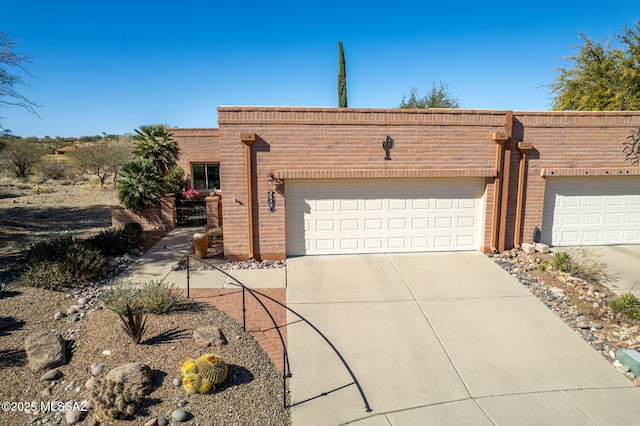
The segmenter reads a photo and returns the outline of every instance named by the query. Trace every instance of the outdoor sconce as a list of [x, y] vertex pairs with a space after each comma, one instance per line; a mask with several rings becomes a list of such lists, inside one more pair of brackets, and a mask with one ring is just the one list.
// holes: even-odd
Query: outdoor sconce
[[269, 174], [268, 181], [268, 186], [273, 186], [274, 181], [274, 177], [273, 173], [270, 172]]
[[275, 212], [275, 195], [274, 191], [270, 190], [268, 192], [268, 207], [270, 212]]

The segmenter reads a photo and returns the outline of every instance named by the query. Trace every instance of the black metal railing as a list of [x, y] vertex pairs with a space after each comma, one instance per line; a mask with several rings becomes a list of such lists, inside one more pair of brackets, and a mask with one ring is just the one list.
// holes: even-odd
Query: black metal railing
[[194, 200], [178, 199], [176, 202], [176, 222], [177, 226], [192, 227], [205, 226], [207, 225], [206, 200]]
[[372, 411], [365, 394], [360, 384], [352, 370], [344, 358], [332, 342], [313, 324], [300, 314], [279, 301], [265, 294], [246, 286], [236, 278], [230, 274], [209, 262], [203, 259], [198, 258], [186, 252], [174, 249], [164, 246], [164, 249], [172, 251], [187, 257], [187, 298], [190, 298], [190, 284], [189, 259], [192, 258], [211, 267], [225, 275], [228, 279], [224, 282], [242, 288], [242, 320], [243, 330], [247, 332], [246, 325], [246, 301], [245, 294], [247, 292], [257, 301], [268, 316], [278, 334], [282, 346], [283, 356], [283, 404], [285, 408], [301, 404], [317, 398], [317, 397], [312, 398], [290, 405], [287, 404], [286, 395], [286, 379], [292, 377], [286, 344], [280, 330], [282, 326], [277, 324], [272, 314], [260, 298], [263, 297], [273, 302], [299, 318], [297, 322], [302, 321], [313, 329], [325, 342], [333, 351], [339, 359], [347, 371], [351, 378], [352, 382], [331, 391], [322, 393], [318, 397], [323, 396], [352, 385], [356, 386], [364, 404], [366, 412]]

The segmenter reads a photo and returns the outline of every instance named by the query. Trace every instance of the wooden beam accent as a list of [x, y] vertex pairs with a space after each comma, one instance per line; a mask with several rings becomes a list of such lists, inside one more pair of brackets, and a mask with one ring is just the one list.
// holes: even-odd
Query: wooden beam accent
[[252, 190], [252, 172], [251, 151], [251, 147], [255, 140], [255, 133], [241, 133], [241, 139], [245, 147], [246, 169], [247, 191], [247, 205], [248, 215], [247, 219], [248, 231], [248, 258], [250, 259], [254, 258], [254, 246], [253, 223], [253, 213]]

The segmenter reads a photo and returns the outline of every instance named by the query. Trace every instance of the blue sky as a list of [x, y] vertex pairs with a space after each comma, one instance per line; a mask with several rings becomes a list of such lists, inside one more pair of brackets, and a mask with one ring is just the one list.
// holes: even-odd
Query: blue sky
[[28, 88], [20, 88], [21, 93], [39, 104], [38, 117], [17, 108], [0, 108], [1, 124], [21, 136], [75, 136], [131, 132], [142, 124], [162, 123], [179, 127], [217, 127], [217, 105], [337, 106], [337, 41], [342, 40], [345, 48], [349, 107], [393, 108], [416, 86], [420, 95], [426, 93], [434, 82], [447, 84], [451, 93], [460, 99], [464, 108], [481, 109], [548, 110], [551, 106], [547, 86], [555, 78], [563, 57], [574, 53], [580, 30], [597, 41], [620, 33], [624, 25], [632, 28], [640, 17], [640, 1], [627, 0], [605, 3], [598, 1], [477, 2], [413, 1], [260, 1], [224, 2], [197, 0], [119, 1], [100, 2], [0, 0], [0, 29], [20, 43], [15, 50], [33, 55]]

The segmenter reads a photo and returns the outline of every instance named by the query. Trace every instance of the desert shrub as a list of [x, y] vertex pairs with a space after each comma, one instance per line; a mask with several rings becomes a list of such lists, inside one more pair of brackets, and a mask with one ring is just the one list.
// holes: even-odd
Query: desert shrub
[[143, 283], [139, 294], [140, 300], [145, 311], [150, 313], [161, 314], [169, 313], [177, 308], [181, 304], [183, 297], [182, 292], [173, 284], [168, 283], [163, 280], [151, 280]]
[[640, 300], [634, 295], [630, 293], [626, 293], [610, 301], [609, 305], [613, 311], [617, 318], [624, 317], [628, 319], [640, 320]]
[[101, 297], [105, 307], [113, 311], [122, 316], [127, 315], [127, 305], [134, 311], [141, 309], [146, 313], [163, 314], [168, 313], [174, 310], [182, 303], [183, 297], [182, 293], [174, 284], [165, 282], [164, 280], [154, 280], [137, 283], [127, 280], [115, 280], [103, 292]]
[[140, 225], [136, 223], [139, 227], [133, 226], [126, 226], [134, 224], [127, 224], [123, 229], [117, 229], [113, 228], [104, 230], [87, 240], [87, 244], [97, 249], [104, 255], [117, 255], [125, 253], [130, 249], [136, 247], [141, 243], [142, 237], [142, 229]]
[[575, 252], [568, 265], [568, 272], [575, 276], [588, 281], [597, 282], [608, 282], [613, 278], [607, 271], [606, 263], [598, 262], [594, 250], [586, 247], [579, 247]]
[[52, 159], [43, 159], [39, 165], [39, 171], [45, 178], [50, 179], [59, 180], [64, 178], [68, 178], [72, 174], [70, 166], [65, 162]]
[[181, 195], [184, 191], [186, 185], [185, 176], [184, 170], [178, 166], [174, 166], [164, 178], [164, 182], [165, 188], [166, 193], [171, 193], [177, 195]]
[[134, 283], [128, 280], [117, 279], [113, 281], [102, 290], [101, 298], [106, 308], [111, 310], [120, 315], [126, 315], [127, 310], [127, 306], [135, 310], [142, 307], [139, 296], [140, 291], [138, 286]]
[[53, 289], [59, 289], [76, 286], [86, 280], [92, 279], [104, 271], [108, 265], [103, 255], [97, 250], [78, 240], [71, 237], [61, 237], [39, 242], [33, 245], [22, 254], [22, 260], [23, 270], [19, 281], [25, 285]]
[[569, 270], [569, 266], [571, 261], [571, 256], [566, 252], [558, 252], [550, 259], [549, 264], [558, 270], [565, 272]]
[[545, 261], [543, 261], [539, 264], [538, 269], [543, 272], [547, 270], [549, 266], [550, 262], [547, 260]]

